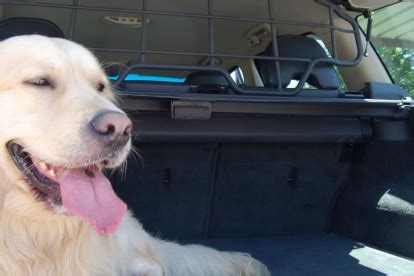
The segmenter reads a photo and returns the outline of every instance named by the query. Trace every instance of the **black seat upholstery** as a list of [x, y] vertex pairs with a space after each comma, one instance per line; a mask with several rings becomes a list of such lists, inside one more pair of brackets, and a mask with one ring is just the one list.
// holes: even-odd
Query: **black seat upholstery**
[[222, 94], [227, 94], [228, 90], [229, 84], [224, 75], [219, 72], [211, 71], [197, 71], [188, 75], [186, 79], [185, 84], [190, 85], [190, 89], [195, 93]]
[[[304, 36], [287, 35], [278, 37], [278, 51], [280, 57], [309, 59], [313, 60], [321, 58], [328, 58], [328, 55], [320, 44], [315, 39]], [[339, 81], [334, 67], [332, 64], [322, 63], [318, 63], [313, 69], [307, 81], [307, 83], [319, 89], [324, 89], [335, 90], [339, 88]], [[308, 64], [304, 62], [290, 61], [280, 61], [280, 71], [282, 87], [286, 88], [292, 80], [300, 80], [307, 68]], [[278, 85], [277, 80], [277, 69], [274, 61], [264, 60], [256, 60], [255, 62], [264, 84], [267, 87], [275, 87]], [[271, 42], [261, 56], [273, 56], [273, 46]]]
[[228, 82], [222, 74], [218, 72], [210, 71], [199, 71], [191, 73], [187, 77], [185, 83], [191, 85], [210, 85], [229, 86]]
[[0, 41], [15, 36], [29, 34], [37, 34], [52, 37], [56, 37], [63, 38], [65, 37], [63, 33], [59, 27], [52, 22], [43, 19], [31, 18], [26, 18], [21, 17], [17, 18], [11, 18], [4, 20], [0, 22]]

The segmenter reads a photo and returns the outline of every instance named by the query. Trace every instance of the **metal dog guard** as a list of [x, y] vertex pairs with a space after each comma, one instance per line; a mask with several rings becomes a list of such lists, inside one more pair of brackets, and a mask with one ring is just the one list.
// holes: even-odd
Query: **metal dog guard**
[[[354, 19], [348, 15], [344, 13], [342, 8], [328, 0], [313, 0], [317, 3], [326, 7], [329, 14], [329, 24], [285, 21], [273, 19], [271, 4], [271, 0], [267, 0], [268, 15], [269, 19], [263, 19], [232, 16], [213, 15], [212, 10], [212, 0], [207, 0], [208, 14], [158, 11], [148, 10], [148, 0], [142, 0], [142, 6], [141, 10], [79, 5], [78, 0], [74, 0], [72, 5], [61, 4], [2, 0], [0, 4], [19, 5], [60, 8], [71, 9], [70, 26], [68, 39], [73, 40], [74, 36], [76, 19], [78, 10], [106, 11], [127, 13], [140, 14], [143, 23], [141, 29], [141, 42], [140, 49], [100, 48], [89, 48], [93, 51], [98, 51], [140, 54], [139, 62], [125, 66], [120, 73], [118, 78], [115, 83], [115, 88], [119, 87], [124, 81], [127, 75], [132, 71], [138, 69], [151, 69], [197, 71], [214, 71], [223, 74], [232, 89], [236, 94], [245, 95], [286, 96], [293, 96], [299, 93], [305, 84], [314, 67], [320, 63], [326, 63], [341, 66], [354, 66], [359, 63], [363, 56], [363, 49], [359, 27]], [[208, 31], [209, 49], [208, 53], [179, 51], [163, 51], [147, 49], [146, 44], [147, 33], [146, 22], [148, 15], [160, 15], [176, 17], [202, 18], [208, 20]], [[222, 20], [231, 21], [263, 23], [267, 23], [271, 26], [273, 49], [273, 56], [263, 56], [217, 53], [215, 50], [214, 27], [213, 20]], [[305, 59], [307, 58], [292, 58], [280, 57], [278, 51], [278, 45], [276, 29], [276, 25], [308, 26], [311, 27], [326, 28], [330, 29], [332, 58]], [[252, 87], [246, 88], [238, 86], [232, 79], [227, 71], [217, 66], [214, 61], [215, 58], [229, 58], [270, 60], [275, 61], [278, 88], [262, 88]], [[304, 62], [308, 65], [300, 80], [296, 88], [283, 88], [281, 80], [280, 67], [280, 61]], [[209, 63], [206, 65], [199, 65], [189, 66], [165, 64], [163, 65], [147, 63], [145, 59], [146, 55], [165, 55], [188, 56], [197, 56], [209, 58]], [[353, 34], [356, 44], [357, 54], [353, 60], [339, 60], [337, 55], [336, 32], [340, 32]], [[351, 25], [352, 30], [338, 27], [334, 25], [334, 14]]]

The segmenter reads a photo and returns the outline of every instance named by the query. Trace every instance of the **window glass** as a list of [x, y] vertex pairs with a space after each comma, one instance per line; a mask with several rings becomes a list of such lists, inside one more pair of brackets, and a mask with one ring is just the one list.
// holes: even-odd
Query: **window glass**
[[244, 76], [242, 71], [240, 67], [236, 67], [230, 72], [230, 76], [237, 85], [244, 84], [245, 82]]
[[[371, 37], [372, 44], [385, 65], [395, 83], [399, 85], [409, 93], [414, 96], [414, 2], [399, 2], [399, 3], [388, 6], [375, 11]], [[366, 31], [367, 21], [363, 16], [358, 16], [358, 22], [363, 30]]]

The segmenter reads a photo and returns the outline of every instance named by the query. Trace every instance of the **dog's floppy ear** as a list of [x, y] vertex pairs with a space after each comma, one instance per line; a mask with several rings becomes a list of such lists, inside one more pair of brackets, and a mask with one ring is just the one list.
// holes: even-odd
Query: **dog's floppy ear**
[[36, 34], [51, 37], [65, 38], [64, 34], [58, 26], [49, 20], [33, 18], [17, 17], [15, 18], [9, 18], [4, 20], [0, 22], [0, 39], [1, 41], [14, 36], [33, 34]]

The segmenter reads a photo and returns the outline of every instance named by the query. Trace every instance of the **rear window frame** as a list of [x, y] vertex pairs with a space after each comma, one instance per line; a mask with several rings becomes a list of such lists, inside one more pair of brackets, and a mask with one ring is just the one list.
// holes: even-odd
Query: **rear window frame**
[[[379, 52], [372, 41], [370, 41], [369, 44], [372, 48], [377, 57], [380, 61], [388, 76], [393, 84], [399, 85], [395, 80], [391, 73], [389, 68], [385, 63], [385, 62], [379, 53]], [[360, 14], [355, 17], [355, 20], [361, 31], [361, 32], [364, 36], [365, 39], [367, 35], [366, 32], [366, 31], [362, 25], [360, 24], [358, 19], [361, 17], [365, 17], [364, 16], [363, 14]], [[400, 1], [398, 2], [392, 3], [376, 9], [372, 11], [374, 12], [393, 6], [401, 3]]]

